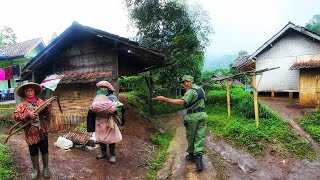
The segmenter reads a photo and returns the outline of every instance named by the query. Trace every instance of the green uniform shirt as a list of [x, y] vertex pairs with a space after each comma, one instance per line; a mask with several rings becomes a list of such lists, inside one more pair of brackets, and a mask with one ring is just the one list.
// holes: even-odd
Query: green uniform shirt
[[[186, 105], [187, 105], [194, 102], [197, 99], [198, 95], [195, 89], [201, 88], [200, 87], [194, 84], [193, 84], [191, 88], [187, 90], [187, 91], [181, 99], [185, 101]], [[188, 121], [193, 120], [205, 119], [208, 116], [206, 112], [196, 112], [198, 113], [193, 113], [185, 115], [184, 118], [184, 119]], [[205, 108], [205, 103], [204, 99], [201, 99], [193, 105], [186, 110], [188, 110], [192, 109], [193, 110], [199, 108]]]

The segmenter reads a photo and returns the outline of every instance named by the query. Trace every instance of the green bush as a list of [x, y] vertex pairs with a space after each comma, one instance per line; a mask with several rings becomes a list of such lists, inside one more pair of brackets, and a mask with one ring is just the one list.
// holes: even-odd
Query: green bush
[[120, 91], [128, 92], [130, 91], [134, 91], [147, 92], [147, 87], [144, 78], [141, 76], [130, 76], [128, 77], [119, 79], [120, 89]]
[[150, 165], [147, 174], [146, 179], [155, 179], [157, 171], [158, 171], [166, 160], [168, 147], [169, 147], [170, 142], [172, 139], [174, 135], [174, 133], [173, 131], [169, 131], [164, 134], [161, 134], [157, 133], [153, 135], [152, 136], [151, 138], [154, 144], [157, 145], [158, 145], [158, 152], [152, 163]]
[[275, 150], [278, 155], [291, 156], [301, 159], [303, 158], [314, 159], [316, 156], [315, 152], [311, 145], [297, 137], [289, 126], [288, 123], [283, 120], [277, 115], [273, 113], [267, 118], [259, 118], [259, 128], [256, 128], [255, 124], [255, 120], [252, 118], [247, 118], [239, 112], [233, 114], [231, 118], [228, 119], [225, 106], [213, 105], [209, 104], [206, 109], [208, 116], [207, 120], [209, 129], [214, 133], [219, 136], [223, 137], [230, 140], [235, 145], [240, 147], [244, 147], [252, 154], [256, 156], [262, 155], [268, 146], [268, 144], [273, 144], [279, 148]]
[[[239, 115], [240, 114], [246, 118], [253, 118], [255, 117], [254, 108], [254, 104], [253, 95], [248, 92], [244, 91], [242, 87], [237, 86], [230, 89], [230, 94], [231, 112], [233, 115], [235, 114]], [[211, 104], [225, 107], [225, 113], [227, 110], [227, 101], [226, 90], [221, 89], [219, 90], [212, 90], [208, 92], [207, 97], [207, 104]], [[278, 118], [280, 117], [270, 110], [270, 108], [265, 105], [259, 103], [258, 111], [259, 113], [259, 117], [262, 118]]]
[[299, 123], [314, 139], [320, 143], [320, 113], [316, 112], [312, 113], [310, 113], [306, 115], [303, 119], [299, 121]]
[[[15, 172], [15, 168], [12, 159], [12, 151], [8, 146], [1, 143], [0, 144], [0, 179], [6, 180], [7, 179], [12, 179], [13, 176]], [[3, 139], [3, 135], [1, 134], [0, 133], [0, 138]]]

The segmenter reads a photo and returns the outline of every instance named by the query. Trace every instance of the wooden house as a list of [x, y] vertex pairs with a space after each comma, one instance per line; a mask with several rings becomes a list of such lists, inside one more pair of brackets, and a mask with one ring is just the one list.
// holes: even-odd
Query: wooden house
[[[28, 40], [23, 42], [17, 43], [10, 46], [2, 47], [0, 47], [0, 71], [7, 73], [11, 71], [12, 73], [12, 77], [3, 79], [0, 79], [0, 90], [1, 92], [0, 101], [14, 100], [14, 89], [17, 85], [15, 82], [15, 80], [20, 78], [20, 73], [22, 68], [34, 57], [42, 50], [45, 48], [45, 45], [42, 39], [43, 38], [36, 38], [34, 39]], [[7, 97], [3, 97], [3, 92], [8, 92]]]
[[[262, 74], [257, 76], [257, 88], [259, 92], [271, 92], [272, 97], [276, 93], [287, 93], [291, 99], [295, 95], [300, 96], [300, 103], [309, 103], [309, 101], [305, 101], [302, 99], [311, 99], [303, 97], [306, 95], [302, 90], [306, 88], [307, 84], [305, 85], [300, 83], [302, 75], [304, 72], [296, 68], [291, 68], [295, 63], [301, 60], [309, 60], [313, 59], [316, 60], [320, 51], [320, 36], [302, 27], [289, 22], [287, 25], [266, 42], [244, 61], [244, 64], [238, 65], [238, 69], [249, 66], [254, 67], [257, 72], [262, 69], [280, 67], [277, 69], [267, 71]], [[254, 66], [252, 64], [254, 61]]]
[[[39, 52], [45, 48], [45, 45], [42, 39], [43, 38], [37, 38], [29, 40], [23, 42], [17, 43], [10, 46], [4, 47], [0, 47], [0, 68], [4, 69], [5, 68], [9, 66], [13, 66], [18, 65], [22, 67], [26, 65], [32, 58], [36, 56]], [[1, 81], [0, 84], [0, 89], [9, 88], [14, 88], [14, 80], [10, 78], [9, 82], [5, 82]]]
[[47, 96], [59, 96], [64, 114], [57, 113], [57, 105], [53, 106], [53, 128], [59, 129], [82, 120], [86, 117], [89, 106], [97, 90], [96, 86], [96, 82], [102, 80], [108, 80], [114, 87], [118, 95], [119, 85], [117, 81], [120, 76], [128, 76], [162, 66], [165, 62], [165, 56], [157, 51], [141, 46], [136, 42], [130, 40], [113, 34], [74, 22], [74, 23], [63, 32], [40, 53], [29, 62], [22, 71], [22, 78], [25, 80], [31, 80], [40, 84], [47, 76], [54, 74], [63, 76], [55, 91], [47, 93]]

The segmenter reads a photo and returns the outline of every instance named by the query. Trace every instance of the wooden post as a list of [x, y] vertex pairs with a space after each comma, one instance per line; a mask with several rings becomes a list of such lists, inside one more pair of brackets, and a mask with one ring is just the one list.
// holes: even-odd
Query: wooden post
[[226, 83], [227, 97], [227, 103], [228, 117], [229, 119], [231, 117], [231, 113], [230, 100], [230, 86], [228, 80]]
[[254, 96], [254, 106], [255, 116], [256, 128], [260, 127], [259, 126], [259, 120], [258, 105], [258, 94], [256, 86], [256, 74], [253, 74], [252, 77], [253, 94]]
[[318, 84], [319, 82], [318, 75], [316, 75], [316, 95], [317, 105], [316, 112], [319, 112], [319, 108], [320, 104], [319, 99], [319, 95]]
[[293, 99], [293, 92], [289, 92], [289, 98], [292, 99]]
[[274, 98], [275, 95], [274, 91], [271, 91], [271, 98]]

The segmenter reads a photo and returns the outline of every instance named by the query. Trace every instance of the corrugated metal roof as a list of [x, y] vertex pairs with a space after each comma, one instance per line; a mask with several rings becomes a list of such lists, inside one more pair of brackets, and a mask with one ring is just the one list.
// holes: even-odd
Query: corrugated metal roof
[[243, 56], [239, 58], [237, 62], [232, 66], [232, 68], [236, 68], [237, 69], [241, 67], [246, 64], [246, 63], [250, 61], [249, 56], [248, 54], [247, 56]]
[[62, 73], [63, 77], [59, 83], [60, 84], [82, 84], [91, 83], [95, 83], [100, 79], [108, 79], [109, 76], [109, 79], [112, 75], [112, 72], [110, 71], [90, 71], [82, 72], [70, 71], [72, 72]]
[[307, 69], [316, 68], [320, 68], [320, 60], [311, 60], [309, 61], [300, 61], [293, 64], [289, 69], [292, 70]]
[[37, 46], [38, 44], [42, 42], [42, 38], [35, 38], [37, 39], [33, 39], [18, 43], [15, 44], [7, 47], [0, 47], [0, 52], [1, 50], [2, 55], [9, 57], [14, 56], [23, 56], [29, 51], [33, 48]]

